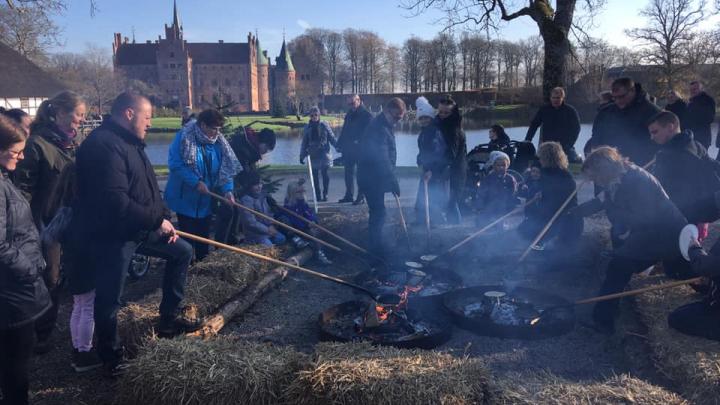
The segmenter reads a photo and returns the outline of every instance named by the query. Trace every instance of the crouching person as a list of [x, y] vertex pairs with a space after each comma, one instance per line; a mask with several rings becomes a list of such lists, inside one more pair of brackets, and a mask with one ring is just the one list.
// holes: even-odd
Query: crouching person
[[78, 195], [70, 231], [82, 235], [86, 255], [81, 260], [93, 268], [96, 276], [95, 286], [96, 290], [94, 310], [98, 353], [110, 376], [116, 376], [124, 371], [123, 352], [117, 329], [117, 313], [121, 305], [121, 298], [128, 266], [135, 252], [164, 259], [166, 263], [162, 285], [162, 297], [159, 308], [160, 322], [157, 328], [158, 335], [168, 336], [199, 329], [199, 321], [182, 316], [183, 309], [180, 305], [183, 300], [187, 269], [193, 254], [191, 244], [179, 238], [169, 219], [171, 214], [164, 204], [152, 166], [144, 150], [144, 139], [152, 117], [152, 105], [146, 97], [130, 93], [123, 93], [116, 98], [111, 108], [111, 115], [93, 131], [79, 149], [77, 156], [77, 179]]
[[[625, 232], [620, 234], [611, 254], [612, 258], [607, 267], [606, 276], [598, 295], [617, 293], [625, 289], [633, 274], [641, 272], [658, 261], [673, 260], [679, 256], [677, 249], [677, 235], [687, 223], [684, 217], [670, 200], [660, 184], [650, 173], [631, 163], [614, 148], [601, 146], [588, 156], [583, 166], [583, 172], [598, 186], [602, 187], [604, 191], [595, 198], [571, 210], [568, 214], [584, 217], [604, 209], [612, 225], [623, 224]], [[618, 300], [599, 302], [594, 308], [593, 319], [598, 330], [608, 333], [614, 332], [614, 321], [618, 311]]]
[[[245, 238], [245, 242], [249, 244], [260, 244], [268, 246], [276, 245], [284, 243], [286, 239], [284, 235], [267, 219], [261, 218], [246, 210], [241, 210], [240, 216], [240, 220]], [[273, 216], [268, 200], [267, 196], [262, 190], [261, 178], [258, 173], [254, 172], [248, 174], [245, 179], [246, 181], [244, 188], [246, 192], [240, 200], [240, 204], [271, 217]]]
[[[318, 221], [317, 217], [312, 209], [308, 204], [306, 200], [305, 179], [301, 179], [288, 183], [286, 196], [284, 202], [284, 208], [305, 219], [312, 222], [317, 223]], [[282, 213], [279, 215], [279, 219], [292, 227], [315, 237], [319, 237], [319, 232], [315, 227], [311, 227], [308, 223], [288, 213]], [[325, 265], [333, 264], [327, 257], [320, 244], [313, 241], [317, 260]], [[288, 236], [296, 248], [302, 249], [310, 243], [298, 235], [288, 234]]]
[[477, 220], [478, 225], [481, 225], [505, 214], [512, 210], [517, 204], [517, 199], [515, 195], [517, 191], [517, 182], [508, 172], [510, 164], [510, 159], [508, 155], [503, 152], [497, 151], [493, 151], [487, 164], [493, 168], [482, 181], [476, 199], [476, 207], [479, 212]]

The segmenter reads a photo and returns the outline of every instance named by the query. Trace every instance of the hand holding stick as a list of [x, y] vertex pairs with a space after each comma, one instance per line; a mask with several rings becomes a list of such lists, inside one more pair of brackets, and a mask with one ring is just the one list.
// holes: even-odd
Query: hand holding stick
[[401, 203], [397, 194], [392, 194], [395, 198], [399, 213], [401, 225], [402, 227], [407, 240], [408, 246], [409, 249], [411, 247], [411, 243], [408, 230], [406, 221], [405, 220], [402, 208]]

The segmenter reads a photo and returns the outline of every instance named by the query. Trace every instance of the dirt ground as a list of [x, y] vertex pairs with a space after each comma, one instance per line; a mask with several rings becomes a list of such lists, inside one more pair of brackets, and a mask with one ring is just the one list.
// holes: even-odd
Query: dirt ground
[[[611, 376], [626, 373], [658, 385], [673, 389], [652, 367], [645, 343], [643, 330], [625, 304], [618, 332], [609, 338], [581, 325], [583, 321], [589, 321], [589, 306], [577, 308], [578, 322], [574, 330], [560, 337], [533, 341], [484, 337], [454, 327], [452, 339], [437, 349], [460, 355], [476, 356], [483, 359], [497, 378], [530, 370], [545, 370], [570, 381], [587, 382], [602, 381]], [[532, 253], [527, 265], [517, 266], [516, 259], [528, 244], [510, 232], [504, 235], [491, 234], [459, 250], [456, 257], [454, 271], [463, 277], [465, 286], [514, 282], [522, 286], [535, 287], [571, 300], [594, 296], [602, 279], [605, 262], [601, 252], [608, 249], [608, 223], [600, 216], [585, 220], [585, 230], [576, 251], [563, 252], [563, 260], [549, 264], [537, 253]], [[318, 315], [323, 309], [358, 297], [346, 287], [293, 272], [281, 285], [264, 296], [249, 311], [226, 327], [221, 333], [237, 335], [249, 339], [293, 346], [302, 351], [310, 352], [318, 341]], [[47, 354], [33, 358], [31, 366], [32, 402], [38, 404], [101, 404], [111, 402], [114, 390], [113, 382], [94, 372], [78, 375], [70, 367], [70, 345], [68, 322], [71, 305], [69, 296], [63, 295], [58, 328], [53, 337], [54, 350]], [[347, 238], [364, 246], [367, 233], [367, 208], [348, 205], [326, 204], [321, 211], [321, 222]], [[441, 227], [433, 230], [433, 242], [428, 251], [423, 226], [410, 226], [414, 249], [412, 255], [440, 250], [460, 240], [475, 229], [473, 218], [468, 217], [461, 227]], [[315, 262], [308, 263], [308, 267], [349, 280], [360, 272], [368, 270], [368, 266], [353, 256], [331, 253], [334, 265], [322, 267]], [[156, 290], [161, 276], [161, 263], [155, 261], [155, 266], [146, 278], [127, 284], [125, 300], [131, 301]], [[389, 208], [385, 235], [392, 245], [400, 238], [397, 208]], [[414, 222], [411, 197], [405, 196], [404, 211], [410, 222]], [[410, 257], [410, 253], [399, 243], [392, 251]], [[581, 200], [587, 199], [589, 191], [585, 190], [581, 195]], [[518, 217], [508, 223], [518, 223]]]

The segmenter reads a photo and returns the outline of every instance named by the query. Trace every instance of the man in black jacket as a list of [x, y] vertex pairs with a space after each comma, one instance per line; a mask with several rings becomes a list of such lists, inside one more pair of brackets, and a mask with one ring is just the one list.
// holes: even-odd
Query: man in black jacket
[[603, 109], [599, 112], [593, 125], [592, 136], [590, 144], [593, 149], [602, 146], [612, 146], [618, 148], [622, 154], [639, 166], [643, 166], [651, 160], [657, 151], [657, 147], [650, 138], [647, 126], [647, 121], [661, 110], [649, 101], [646, 93], [639, 84], [628, 78], [620, 78], [615, 80], [611, 86], [614, 103]]
[[692, 81], [689, 86], [690, 94], [690, 98], [688, 103], [684, 122], [685, 126], [683, 129], [687, 129], [692, 131], [696, 140], [702, 144], [705, 148], [709, 148], [712, 136], [711, 129], [711, 125], [715, 118], [716, 108], [715, 100], [703, 90], [703, 86], [701, 82], [697, 81]]
[[[345, 116], [343, 127], [338, 140], [337, 150], [342, 153], [345, 177], [346, 192], [344, 197], [338, 201], [341, 203], [353, 202], [355, 175], [355, 169], [358, 163], [358, 159], [360, 140], [367, 126], [372, 118], [372, 114], [363, 105], [359, 95], [355, 94], [348, 97], [348, 103], [350, 108]], [[360, 205], [363, 201], [363, 194], [359, 192], [353, 205]]]
[[387, 191], [399, 196], [400, 194], [399, 184], [394, 172], [397, 156], [395, 137], [393, 129], [394, 125], [402, 119], [406, 111], [405, 103], [400, 98], [392, 98], [385, 104], [383, 112], [374, 117], [366, 129], [361, 139], [358, 166], [358, 182], [360, 190], [366, 197], [369, 210], [369, 247], [371, 252], [378, 256], [383, 256], [384, 250], [382, 240], [382, 230], [385, 220], [385, 211], [384, 196]]
[[580, 133], [580, 121], [579, 116], [574, 107], [565, 102], [565, 90], [561, 87], [557, 87], [551, 90], [550, 103], [545, 105], [540, 108], [531, 122], [525, 138], [526, 141], [531, 142], [538, 128], [542, 125], [540, 138], [540, 143], [552, 141], [560, 143], [570, 162], [576, 162], [580, 159], [575, 150], [574, 145]]
[[136, 250], [146, 255], [161, 257], [167, 261], [162, 286], [163, 294], [160, 306], [160, 323], [157, 330], [160, 334], [171, 335], [198, 328], [198, 323], [185, 320], [180, 315], [180, 304], [183, 299], [187, 268], [192, 257], [192, 246], [178, 237], [169, 219], [170, 215], [161, 196], [153, 168], [144, 150], [144, 139], [152, 118], [152, 106], [146, 97], [124, 92], [113, 103], [110, 117], [92, 132], [77, 153], [77, 171], [78, 201], [73, 213], [77, 213], [74, 219], [88, 252], [88, 264], [94, 270], [96, 278], [95, 316], [98, 353], [110, 374], [115, 375], [122, 372], [122, 348], [117, 331], [117, 315], [128, 266]]

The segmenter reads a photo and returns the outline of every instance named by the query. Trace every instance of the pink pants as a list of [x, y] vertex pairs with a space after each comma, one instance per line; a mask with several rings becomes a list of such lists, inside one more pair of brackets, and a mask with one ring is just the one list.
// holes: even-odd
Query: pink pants
[[87, 352], [91, 350], [95, 323], [94, 322], [94, 310], [95, 290], [79, 295], [73, 295], [73, 307], [70, 322], [70, 328], [72, 343], [74, 348], [81, 352]]
[[695, 225], [698, 227], [699, 233], [698, 241], [701, 242], [706, 238], [708, 237], [709, 231], [709, 223], [700, 223]]

